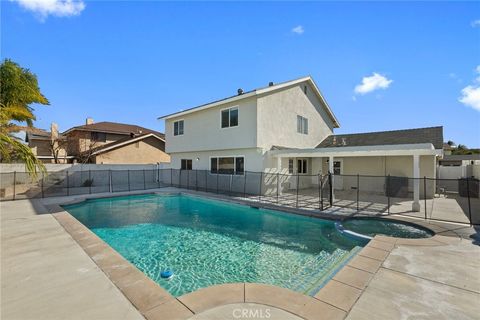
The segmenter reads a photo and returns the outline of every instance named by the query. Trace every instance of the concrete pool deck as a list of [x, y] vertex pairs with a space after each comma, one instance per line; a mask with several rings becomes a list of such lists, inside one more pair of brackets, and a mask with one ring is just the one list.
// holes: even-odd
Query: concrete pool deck
[[[264, 318], [268, 309], [272, 319], [401, 319], [407, 316], [437, 319], [460, 318], [473, 319], [480, 313], [480, 251], [478, 235], [473, 228], [460, 225], [412, 220], [438, 232], [434, 238], [413, 240], [377, 237], [353, 259], [313, 298], [289, 290], [267, 285], [238, 283], [209, 287], [175, 299], [137, 270], [119, 267], [130, 264], [109, 247], [100, 244], [67, 213], [58, 212], [52, 215], [54, 204], [71, 200], [77, 197], [1, 202], [0, 207], [2, 244], [1, 263], [2, 294], [1, 299], [1, 319], [8, 319], [187, 319], [241, 319]], [[149, 289], [146, 297], [139, 294], [145, 287]]]

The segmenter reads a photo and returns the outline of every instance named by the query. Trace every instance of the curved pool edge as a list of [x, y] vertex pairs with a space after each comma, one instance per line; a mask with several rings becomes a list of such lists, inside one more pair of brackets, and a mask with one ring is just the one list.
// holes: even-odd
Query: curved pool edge
[[[405, 217], [387, 216], [360, 216], [358, 217], [349, 217], [345, 219], [340, 220], [335, 223], [337, 230], [341, 233], [347, 236], [356, 237], [360, 239], [372, 239], [379, 235], [392, 238], [401, 239], [431, 239], [438, 233], [430, 227], [430, 224], [428, 224], [423, 221], [411, 221], [414, 219], [405, 219]], [[350, 230], [343, 226], [343, 223], [349, 220], [370, 220], [391, 221], [397, 223], [407, 225], [416, 228], [425, 232], [431, 236], [427, 237], [409, 238], [390, 235], [379, 234], [372, 237], [372, 236], [364, 234]]]

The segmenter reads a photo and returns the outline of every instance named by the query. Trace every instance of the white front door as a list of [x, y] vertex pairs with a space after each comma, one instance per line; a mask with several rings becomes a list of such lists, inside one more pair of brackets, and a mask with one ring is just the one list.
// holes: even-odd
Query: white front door
[[334, 189], [338, 190], [342, 190], [343, 188], [343, 177], [340, 175], [343, 174], [343, 161], [341, 160], [335, 160], [333, 163], [333, 172], [335, 176], [334, 177]]

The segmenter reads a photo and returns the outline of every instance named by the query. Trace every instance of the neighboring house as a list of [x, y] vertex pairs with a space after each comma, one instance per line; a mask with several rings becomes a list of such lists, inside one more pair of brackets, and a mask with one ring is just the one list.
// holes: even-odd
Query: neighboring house
[[[337, 174], [354, 174], [382, 176], [388, 175], [419, 178], [424, 176], [434, 178], [436, 174], [436, 157], [442, 155], [443, 135], [442, 127], [342, 135], [334, 135], [333, 130], [340, 127], [339, 122], [311, 77], [305, 77], [299, 79], [278, 84], [270, 83], [268, 87], [245, 92], [239, 89], [237, 95], [189, 109], [161, 117], [165, 120], [166, 152], [170, 154], [172, 168], [209, 170], [210, 174], [233, 174], [242, 175], [246, 171], [290, 173], [305, 175], [312, 175], [312, 179], [302, 179], [304, 185], [298, 186], [307, 188], [318, 182], [316, 175], [331, 172]], [[419, 210], [419, 179], [412, 186], [415, 201], [412, 210]], [[334, 187], [338, 190], [343, 190], [351, 187], [335, 176]]]
[[[171, 158], [165, 152], [165, 146], [164, 135], [159, 132], [138, 126], [134, 125], [110, 122], [104, 122], [94, 123], [92, 119], [88, 118], [85, 125], [73, 127], [67, 130], [63, 134], [58, 134], [57, 127], [52, 125], [52, 131], [42, 133], [42, 140], [32, 134], [28, 136], [29, 146], [39, 148], [39, 141], [43, 141], [42, 149], [42, 153], [47, 153], [45, 147], [47, 143], [51, 144], [51, 141], [59, 140], [57, 143], [61, 145], [66, 159], [70, 162], [74, 161], [84, 163], [111, 164], [143, 164], [169, 162]], [[53, 159], [50, 147], [50, 154], [43, 157], [46, 159]], [[53, 139], [54, 135], [62, 139]]]
[[444, 155], [444, 157], [440, 160], [439, 161], [439, 165], [442, 166], [459, 166], [476, 165], [480, 165], [480, 154], [462, 155], [453, 155], [449, 154], [451, 155]]
[[38, 159], [45, 163], [71, 163], [75, 157], [67, 155], [66, 146], [67, 140], [65, 136], [58, 133], [58, 124], [52, 123], [50, 132], [41, 129], [33, 128], [26, 133], [26, 141]]

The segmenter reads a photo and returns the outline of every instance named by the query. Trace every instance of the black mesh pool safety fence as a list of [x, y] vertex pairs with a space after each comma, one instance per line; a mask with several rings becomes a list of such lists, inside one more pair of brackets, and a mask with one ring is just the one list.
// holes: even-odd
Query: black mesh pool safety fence
[[40, 174], [34, 180], [27, 172], [14, 172], [0, 173], [0, 200], [11, 200], [40, 198], [154, 189], [166, 187], [173, 187], [240, 197], [255, 201], [297, 208], [323, 211], [332, 207], [345, 209], [346, 214], [398, 214], [426, 219], [456, 222], [470, 224], [480, 224], [480, 216], [479, 179], [472, 178], [447, 179], [398, 177], [394, 176], [289, 174], [273, 172], [255, 172], [247, 171], [242, 174], [218, 174], [205, 170], [153, 169], [131, 170], [68, 170], [51, 172]]

